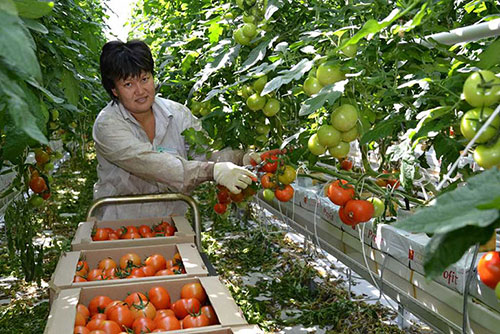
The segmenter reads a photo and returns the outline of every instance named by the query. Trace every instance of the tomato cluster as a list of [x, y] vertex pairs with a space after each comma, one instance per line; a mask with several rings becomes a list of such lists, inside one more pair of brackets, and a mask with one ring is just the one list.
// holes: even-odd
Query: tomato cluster
[[272, 201], [275, 197], [282, 202], [286, 202], [293, 198], [294, 190], [290, 184], [294, 182], [296, 178], [296, 171], [294, 167], [283, 162], [280, 157], [286, 152], [278, 149], [265, 152], [261, 156], [261, 158], [264, 163], [260, 170], [260, 171], [265, 173], [260, 179], [263, 189], [264, 187], [263, 196], [266, 201]]
[[48, 173], [54, 169], [54, 161], [61, 158], [62, 154], [56, 151], [54, 153], [48, 146], [44, 148], [37, 148], [34, 150], [36, 163], [35, 165], [30, 165], [29, 168], [30, 173], [29, 176], [29, 188], [34, 192], [29, 201], [32, 206], [37, 207], [41, 206], [45, 200], [49, 199], [51, 195], [50, 191], [49, 182], [52, 178]]
[[496, 251], [489, 251], [483, 255], [480, 259], [478, 263], [477, 270], [480, 278], [483, 283], [492, 289], [495, 289], [495, 292], [498, 299], [500, 299], [500, 253]]
[[[492, 114], [494, 110], [490, 107], [497, 104], [500, 100], [500, 80], [492, 71], [482, 70], [472, 73], [466, 80], [463, 87], [463, 94], [467, 102], [474, 108], [466, 112], [462, 117], [460, 124], [460, 129], [463, 136], [470, 142], [480, 129]], [[490, 124], [486, 129], [476, 140], [477, 146], [473, 152], [474, 159], [479, 166], [488, 169], [496, 166], [500, 167], [500, 115], [496, 115]]]
[[243, 190], [238, 194], [234, 194], [229, 191], [226, 187], [221, 185], [217, 185], [217, 202], [214, 206], [214, 211], [218, 214], [222, 215], [227, 211], [227, 207], [233, 202], [236, 203], [240, 203], [252, 197], [256, 192], [256, 186], [253, 182], [252, 184]]
[[355, 199], [355, 190], [353, 186], [346, 181], [340, 179], [333, 182], [328, 186], [327, 193], [328, 198], [335, 204], [340, 206], [339, 212], [339, 216], [342, 222], [350, 226], [354, 226], [360, 223], [369, 221], [374, 216], [375, 208], [372, 202], [365, 200], [361, 200]]
[[73, 333], [78, 334], [103, 333], [110, 334], [133, 333], [138, 334], [158, 332], [215, 325], [219, 323], [217, 316], [208, 299], [206, 292], [200, 283], [195, 282], [186, 284], [181, 288], [180, 299], [172, 303], [169, 291], [161, 286], [154, 286], [145, 294], [138, 292], [131, 293], [123, 300], [114, 300], [107, 296], [100, 295], [93, 298], [88, 305], [78, 304]]
[[158, 224], [156, 224], [151, 227], [148, 225], [140, 225], [139, 227], [131, 225], [127, 226], [123, 226], [115, 230], [111, 228], [95, 228], [92, 232], [92, 241], [99, 241], [123, 239], [133, 239], [157, 237], [173, 236], [175, 234], [176, 230], [175, 226], [165, 221], [163, 221]]
[[[355, 140], [358, 138], [359, 134], [357, 126], [358, 120], [358, 113], [355, 107], [349, 104], [343, 104], [331, 112], [330, 124], [324, 124], [308, 139], [308, 148], [311, 153], [318, 156], [324, 154], [328, 148], [330, 155], [340, 160], [345, 159], [349, 153], [350, 149], [350, 142]], [[318, 70], [322, 67], [320, 66]]]
[[172, 259], [166, 259], [162, 254], [154, 254], [149, 256], [142, 262], [139, 255], [133, 252], [124, 254], [117, 263], [114, 259], [109, 257], [99, 261], [97, 268], [90, 269], [88, 263], [84, 260], [80, 260], [77, 264], [74, 280], [74, 282], [79, 282], [105, 280], [113, 280], [118, 279], [173, 275], [186, 273], [180, 254], [176, 253]]
[[313, 69], [305, 80], [303, 84], [303, 90], [308, 96], [312, 96], [318, 93], [323, 87], [345, 79], [345, 75], [338, 65], [330, 62], [323, 62], [317, 69]]

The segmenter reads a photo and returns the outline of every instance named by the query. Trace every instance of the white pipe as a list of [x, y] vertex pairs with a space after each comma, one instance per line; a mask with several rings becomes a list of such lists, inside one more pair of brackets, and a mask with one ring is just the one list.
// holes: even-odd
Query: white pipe
[[424, 38], [427, 41], [432, 39], [439, 43], [447, 45], [451, 45], [459, 43], [473, 41], [481, 39], [495, 36], [500, 35], [500, 19], [495, 19], [490, 21], [468, 26], [455, 29], [449, 32], [444, 32], [431, 35]]

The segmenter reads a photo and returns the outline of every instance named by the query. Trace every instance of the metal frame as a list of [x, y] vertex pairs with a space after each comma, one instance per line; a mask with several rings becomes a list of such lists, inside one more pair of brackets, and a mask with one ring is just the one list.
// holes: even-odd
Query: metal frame
[[119, 204], [125, 204], [149, 202], [170, 201], [184, 201], [193, 209], [194, 223], [196, 238], [195, 242], [199, 251], [202, 252], [201, 237], [201, 217], [197, 202], [192, 197], [179, 193], [159, 193], [155, 194], [131, 195], [110, 197], [101, 198], [93, 202], [88, 211], [87, 216], [87, 221], [89, 221], [96, 209], [104, 205]]

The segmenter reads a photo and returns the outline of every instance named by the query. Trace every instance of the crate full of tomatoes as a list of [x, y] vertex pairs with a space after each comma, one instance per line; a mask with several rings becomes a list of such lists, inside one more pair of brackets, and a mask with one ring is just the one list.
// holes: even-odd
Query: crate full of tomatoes
[[194, 243], [176, 244], [106, 249], [106, 251], [100, 250], [85, 250], [69, 252], [62, 254], [49, 284], [50, 288], [51, 299], [62, 289], [114, 284], [138, 281], [142, 282], [167, 278], [178, 278], [200, 276], [207, 276], [208, 272]]
[[204, 332], [214, 329], [226, 328], [247, 325], [246, 321], [227, 289], [221, 282], [218, 277], [190, 278], [117, 284], [62, 290], [53, 302], [44, 334], [77, 333], [87, 333], [93, 330], [102, 330], [106, 333], [119, 333], [124, 332], [143, 333], [168, 331], [204, 327]]
[[80, 223], [71, 244], [73, 250], [118, 248], [138, 246], [144, 246], [170, 244], [193, 243], [195, 239], [195, 233], [191, 225], [184, 216], [173, 216], [171, 217], [141, 218], [137, 219], [127, 219], [108, 221], [100, 221], [94, 220]]

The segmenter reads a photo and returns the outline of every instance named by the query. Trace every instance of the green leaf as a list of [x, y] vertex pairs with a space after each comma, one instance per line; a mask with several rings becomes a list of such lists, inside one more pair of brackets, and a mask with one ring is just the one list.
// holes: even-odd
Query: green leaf
[[381, 138], [392, 136], [394, 130], [398, 130], [400, 124], [404, 119], [403, 115], [397, 115], [397, 116], [378, 122], [373, 129], [369, 130], [364, 134], [360, 140], [360, 145], [364, 145], [370, 142], [377, 140]]
[[285, 70], [278, 72], [280, 75], [274, 78], [266, 84], [262, 92], [261, 93], [261, 97], [273, 91], [278, 90], [281, 86], [290, 82], [293, 80], [298, 80], [313, 67], [314, 61], [306, 59], [302, 59], [299, 63], [295, 65], [289, 70]]
[[34, 31], [44, 34], [46, 34], [49, 32], [47, 28], [42, 24], [39, 22], [35, 20], [24, 18], [23, 21], [27, 28]]
[[30, 0], [14, 0], [17, 9], [20, 16], [26, 18], [33, 19], [37, 19], [51, 13], [54, 6], [54, 2], [50, 2]]
[[500, 39], [497, 39], [497, 40], [487, 47], [479, 56], [480, 61], [477, 64], [477, 66], [483, 69], [488, 69], [500, 63]]
[[275, 12], [279, 10], [283, 5], [283, 1], [281, 0], [270, 0], [268, 3], [264, 16], [265, 20], [269, 20]]
[[485, 227], [467, 226], [442, 234], [435, 234], [426, 246], [424, 252], [424, 268], [426, 276], [431, 279], [442, 274], [444, 270], [461, 259], [464, 254], [469, 248], [477, 243], [482, 244], [488, 241], [500, 221], [496, 223]]
[[440, 133], [435, 137], [434, 141], [433, 146], [436, 152], [436, 157], [441, 160], [442, 166], [440, 166], [446, 170], [447, 166], [453, 163], [459, 158], [460, 154], [460, 150], [463, 149], [463, 145], [462, 145], [454, 139]]
[[500, 171], [495, 167], [480, 174], [470, 178], [465, 186], [459, 187], [452, 191], [447, 192], [437, 197], [434, 205], [420, 209], [413, 215], [395, 224], [396, 227], [412, 232], [441, 233], [445, 233], [463, 228], [469, 226], [486, 227], [499, 218], [499, 211], [494, 209], [490, 210], [479, 210], [477, 207], [482, 204], [489, 203], [500, 194]]
[[209, 30], [209, 34], [208, 36], [211, 43], [213, 44], [218, 42], [220, 37], [224, 30], [218, 23], [214, 22], [209, 26], [208, 32]]
[[2, 158], [6, 160], [10, 161], [15, 164], [19, 164], [23, 163], [22, 159], [24, 150], [29, 144], [32, 139], [23, 131], [17, 127], [13, 125], [8, 125], [5, 129], [5, 134], [7, 139], [5, 143], [2, 148]]
[[299, 116], [303, 116], [308, 115], [314, 112], [320, 108], [328, 101], [329, 105], [331, 105], [343, 94], [345, 86], [348, 80], [344, 80], [324, 87], [313, 97], [308, 99], [303, 103], [299, 112]]
[[240, 69], [234, 73], [241, 73], [247, 70], [253, 66], [258, 62], [264, 59], [265, 56], [268, 48], [271, 47], [278, 37], [279, 36], [275, 36], [274, 38], [261, 42], [260, 44], [251, 51], [248, 57], [242, 65]]
[[496, 197], [494, 200], [488, 203], [479, 205], [476, 207], [481, 210], [496, 209], [500, 210], [500, 197]]
[[61, 77], [61, 86], [64, 92], [66, 98], [68, 102], [76, 106], [78, 105], [79, 99], [79, 93], [78, 89], [79, 87], [78, 82], [75, 78], [72, 72], [67, 70], [64, 70]]
[[38, 61], [35, 54], [35, 44], [28, 31], [21, 20], [17, 17], [7, 13], [6, 11], [0, 11], [0, 40], [0, 57], [4, 57], [5, 61], [15, 67], [19, 71], [27, 74], [35, 78], [40, 82], [42, 77]]
[[50, 101], [54, 102], [55, 103], [60, 104], [64, 102], [64, 99], [63, 99], [52, 94], [50, 91], [43, 87], [35, 81], [33, 80], [29, 80], [28, 83], [34, 87], [38, 89], [48, 97]]

